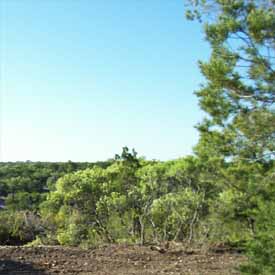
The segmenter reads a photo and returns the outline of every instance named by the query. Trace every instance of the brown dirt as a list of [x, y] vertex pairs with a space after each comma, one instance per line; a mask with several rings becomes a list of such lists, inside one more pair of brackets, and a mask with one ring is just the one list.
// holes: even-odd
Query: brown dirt
[[91, 275], [133, 275], [140, 274], [144, 275], [155, 274], [169, 274], [178, 275], [180, 274], [199, 275], [214, 274], [212, 275], [229, 274], [239, 274], [235, 268], [245, 259], [241, 254], [223, 251], [218, 253], [193, 250], [186, 251], [179, 249], [170, 249], [164, 254], [154, 251], [149, 247], [144, 246], [114, 245], [108, 245], [100, 248], [87, 250], [77, 248], [55, 247], [42, 246], [40, 247], [0, 247], [0, 275], [16, 275], [61, 274], [72, 275], [70, 274]]

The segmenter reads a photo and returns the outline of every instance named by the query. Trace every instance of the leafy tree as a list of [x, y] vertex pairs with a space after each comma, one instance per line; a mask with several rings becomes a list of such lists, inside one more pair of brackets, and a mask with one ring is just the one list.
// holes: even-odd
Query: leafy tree
[[[98, 232], [106, 234], [105, 229], [101, 222], [98, 218], [96, 210], [96, 205], [99, 200], [104, 194], [104, 185], [107, 181], [106, 177], [106, 173], [102, 168], [96, 167], [95, 168], [77, 172], [72, 174], [68, 174], [58, 180], [56, 186], [56, 191], [53, 191], [49, 196], [48, 201], [41, 206], [44, 217], [51, 217], [56, 225], [57, 239], [62, 240], [61, 243], [65, 244], [67, 239], [70, 244], [75, 244], [78, 242], [67, 237], [65, 237], [64, 232], [75, 227], [75, 222], [82, 220], [88, 228], [90, 224], [97, 224]], [[84, 235], [82, 239], [85, 239]]]
[[170, 193], [166, 194], [155, 200], [154, 200], [151, 211], [152, 215], [152, 219], [158, 231], [162, 237], [162, 240], [187, 240], [191, 241], [193, 237], [194, 224], [196, 220], [201, 203], [200, 203], [202, 199], [200, 195], [189, 188], [186, 188], [181, 191], [176, 193]]
[[[90, 169], [68, 174], [58, 180], [54, 189], [52, 189], [46, 202], [41, 205], [42, 214], [45, 221], [50, 219], [54, 222], [48, 224], [49, 231], [49, 235], [55, 235], [59, 243], [63, 244], [74, 245], [79, 244], [84, 241], [89, 241], [90, 236], [94, 239], [112, 242], [116, 239], [121, 238], [123, 234], [127, 235], [124, 228], [129, 225], [124, 225], [124, 221], [127, 217], [128, 212], [133, 208], [133, 202], [129, 197], [129, 193], [132, 188], [137, 182], [137, 178], [135, 174], [139, 166], [139, 162], [134, 151], [132, 155], [125, 146], [121, 156], [117, 156], [115, 161], [112, 165], [105, 169], [96, 166]], [[132, 215], [130, 219], [135, 224], [135, 215]], [[116, 230], [115, 228], [119, 222], [123, 225]]]
[[138, 179], [138, 183], [134, 186], [130, 192], [130, 199], [133, 203], [132, 204], [134, 207], [134, 213], [139, 223], [140, 227], [139, 235], [141, 245], [145, 242], [146, 227], [152, 227], [153, 236], [156, 241], [157, 235], [156, 228], [151, 215], [151, 210], [154, 200], [165, 194], [167, 194], [169, 186], [169, 179], [167, 175], [167, 171], [170, 164], [168, 163], [158, 163], [149, 163], [140, 168], [137, 172]]

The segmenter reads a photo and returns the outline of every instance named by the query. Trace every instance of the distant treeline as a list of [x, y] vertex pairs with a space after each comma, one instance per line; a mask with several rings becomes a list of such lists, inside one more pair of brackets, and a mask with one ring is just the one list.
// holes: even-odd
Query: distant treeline
[[53, 188], [58, 178], [63, 176], [68, 173], [94, 167], [95, 165], [103, 168], [110, 165], [111, 161], [93, 163], [85, 162], [74, 162], [70, 161], [66, 162], [32, 162], [29, 161], [25, 162], [0, 162], [0, 198], [2, 198], [2, 208], [27, 210], [36, 209], [45, 196], [44, 194]]
[[74, 162], [70, 161], [66, 162], [32, 162], [29, 161], [25, 162], [0, 162], [0, 196], [5, 196], [9, 193], [14, 193], [14, 191], [29, 192], [42, 192], [48, 189], [52, 183], [56, 182], [58, 178], [68, 173], [89, 168], [91, 168], [95, 165], [102, 167], [106, 167], [111, 163], [107, 161], [105, 162], [90, 163], [88, 162]]

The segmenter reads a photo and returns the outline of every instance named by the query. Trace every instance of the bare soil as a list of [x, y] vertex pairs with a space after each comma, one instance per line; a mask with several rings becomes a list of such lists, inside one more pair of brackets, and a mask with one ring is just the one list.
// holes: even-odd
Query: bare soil
[[204, 275], [239, 274], [236, 268], [239, 264], [245, 260], [244, 256], [236, 252], [235, 253], [226, 251], [206, 252], [196, 250], [168, 249], [164, 254], [154, 250], [150, 246], [124, 245], [109, 245], [98, 248], [86, 250], [78, 248], [59, 247], [54, 246], [28, 247], [18, 247], [4, 246], [0, 247], [0, 275], [13, 275], [64, 274], [69, 275], [73, 274], [88, 275], [133, 275], [140, 274], [144, 275], [155, 274], [170, 274], [177, 275], [181, 274], [196, 275]]

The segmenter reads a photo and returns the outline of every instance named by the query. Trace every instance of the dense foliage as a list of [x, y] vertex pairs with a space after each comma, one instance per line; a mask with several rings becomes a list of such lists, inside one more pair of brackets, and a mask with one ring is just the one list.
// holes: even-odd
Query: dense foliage
[[[52, 229], [48, 234], [56, 234], [50, 238], [55, 238], [62, 244], [78, 245], [82, 242], [89, 242], [93, 243], [102, 241], [119, 242], [148, 242], [170, 240], [193, 240], [195, 228], [200, 220], [207, 212], [205, 201], [210, 195], [206, 189], [207, 185], [200, 184], [199, 175], [194, 173], [197, 165], [196, 159], [192, 157], [168, 162], [147, 162], [128, 152], [128, 148], [124, 148], [122, 155], [119, 159], [106, 169], [97, 167], [67, 175], [57, 181], [56, 190], [50, 193], [47, 200], [41, 206], [43, 216], [49, 221], [48, 228]], [[188, 170], [193, 174], [190, 176]]]
[[56, 163], [30, 162], [0, 163], [0, 243], [12, 244], [15, 243], [25, 243], [32, 240], [43, 231], [39, 214], [39, 209], [40, 205], [46, 198], [49, 191], [54, 190], [57, 179], [67, 174], [78, 170], [82, 170], [93, 167], [95, 165], [103, 167], [107, 167], [111, 162], [85, 163], [75, 163], [70, 161], [66, 163]]

